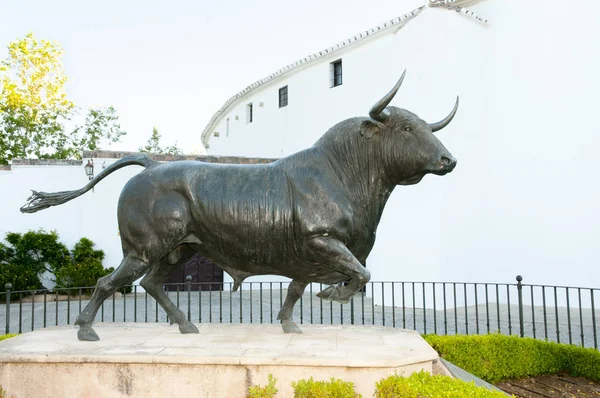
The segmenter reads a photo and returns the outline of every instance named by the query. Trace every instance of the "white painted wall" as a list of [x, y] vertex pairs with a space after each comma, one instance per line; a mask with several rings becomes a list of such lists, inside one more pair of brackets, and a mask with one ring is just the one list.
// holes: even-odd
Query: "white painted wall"
[[[600, 135], [594, 125], [600, 89], [600, 48], [596, 42], [600, 32], [596, 19], [600, 12], [599, 1], [581, 0], [564, 9], [564, 2], [543, 0], [486, 0], [471, 9], [491, 23], [485, 27], [466, 17], [447, 10], [426, 9], [396, 35], [388, 35], [307, 67], [297, 73], [255, 91], [230, 112], [230, 136], [225, 138], [224, 120], [216, 129], [222, 135], [210, 139], [210, 153], [267, 157], [287, 155], [311, 145], [333, 124], [350, 116], [366, 115], [371, 105], [390, 89], [404, 68], [408, 69], [407, 79], [392, 105], [404, 107], [433, 122], [449, 113], [457, 93], [462, 97], [458, 114], [450, 126], [438, 134], [459, 162], [455, 172], [445, 177], [428, 176], [417, 186], [398, 188], [391, 197], [378, 231], [378, 240], [367, 262], [374, 280], [441, 280], [513, 282], [516, 274], [523, 274], [525, 283], [600, 286], [600, 275], [597, 270], [600, 247], [597, 242], [600, 232], [600, 178], [596, 170]], [[329, 62], [343, 58], [344, 86], [329, 89]], [[278, 109], [278, 88], [289, 86], [289, 107]], [[255, 122], [246, 125], [244, 105], [255, 102]]]
[[[131, 166], [117, 171], [105, 179], [91, 191], [80, 197], [60, 206], [49, 208], [33, 214], [23, 214], [19, 210], [30, 195], [30, 189], [47, 192], [52, 192], [79, 189], [89, 181], [82, 166], [13, 166], [11, 171], [0, 171], [0, 197], [2, 201], [0, 208], [0, 236], [2, 240], [7, 232], [25, 232], [42, 228], [47, 231], [56, 230], [61, 240], [70, 249], [84, 236], [95, 242], [97, 248], [104, 250], [106, 256], [103, 263], [105, 267], [118, 266], [122, 258], [116, 211], [119, 194], [126, 182], [134, 175], [143, 169], [138, 166]], [[107, 166], [118, 159], [94, 159], [96, 174], [100, 171], [104, 161]]]

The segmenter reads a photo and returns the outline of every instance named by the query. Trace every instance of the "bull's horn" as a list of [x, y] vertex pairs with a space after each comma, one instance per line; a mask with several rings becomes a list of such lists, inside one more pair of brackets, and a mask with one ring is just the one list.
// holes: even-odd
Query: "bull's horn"
[[399, 89], [404, 79], [406, 73], [405, 69], [402, 75], [392, 90], [376, 103], [370, 110], [369, 115], [372, 119], [379, 121], [383, 121], [389, 117], [389, 111], [385, 110], [387, 106], [392, 100]]
[[439, 131], [445, 127], [451, 122], [457, 111], [459, 103], [459, 97], [457, 96], [456, 102], [454, 108], [450, 114], [445, 118], [437, 123], [429, 124], [429, 126], [433, 132]]

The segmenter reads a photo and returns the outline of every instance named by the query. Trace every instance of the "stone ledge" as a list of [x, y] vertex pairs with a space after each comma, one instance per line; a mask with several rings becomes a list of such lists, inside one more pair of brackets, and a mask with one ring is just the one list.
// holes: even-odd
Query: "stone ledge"
[[[232, 164], [265, 164], [274, 162], [279, 159], [271, 158], [241, 157], [235, 156], [194, 155], [176, 155], [154, 154], [144, 154], [153, 160], [163, 162], [189, 160], [200, 161], [209, 163]], [[0, 165], [0, 171], [11, 171], [13, 166], [83, 166], [84, 160], [46, 159], [12, 159], [12, 165]], [[83, 151], [83, 159], [120, 159], [126, 156], [133, 155], [139, 155], [139, 152], [113, 151], [95, 150], [97, 151]]]
[[396, 367], [435, 360], [439, 355], [414, 331], [375, 326], [317, 325], [302, 325], [304, 334], [284, 334], [279, 325], [215, 324], [198, 324], [199, 334], [180, 335], [177, 327], [164, 324], [100, 323], [94, 327], [102, 339], [98, 342], [79, 342], [76, 337], [77, 327], [56, 327], [39, 330], [0, 342], [0, 362], [84, 363], [151, 363], [204, 365], [209, 364], [232, 365], [254, 365], [376, 367]]
[[29, 166], [33, 165], [38, 166], [82, 166], [83, 164], [82, 160], [75, 160], [53, 159], [12, 159], [12, 166]]
[[[225, 156], [203, 155], [178, 155], [152, 154], [146, 153], [144, 154], [156, 161], [170, 161], [193, 160], [213, 163], [236, 164], [259, 164], [270, 163], [277, 160], [272, 158], [241, 157], [237, 156]], [[117, 151], [95, 150], [97, 151], [83, 151], [83, 158], [98, 158], [119, 159], [131, 155], [139, 155], [139, 152]]]

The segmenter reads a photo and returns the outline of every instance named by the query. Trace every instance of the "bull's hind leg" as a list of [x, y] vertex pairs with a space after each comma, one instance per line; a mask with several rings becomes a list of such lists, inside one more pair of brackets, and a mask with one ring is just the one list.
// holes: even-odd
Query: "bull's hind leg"
[[285, 333], [303, 333], [300, 329], [292, 320], [292, 316], [294, 305], [303, 294], [305, 289], [308, 284], [307, 283], [299, 282], [294, 280], [290, 283], [285, 301], [276, 319], [281, 320], [282, 328]]
[[89, 302], [83, 311], [76, 320], [75, 325], [79, 325], [78, 336], [78, 340], [89, 341], [96, 341], [100, 338], [91, 326], [96, 316], [98, 310], [106, 298], [110, 296], [120, 287], [130, 284], [148, 271], [149, 266], [141, 260], [128, 254], [122, 261], [119, 267], [109, 275], [100, 278], [97, 283], [93, 294]]
[[151, 271], [141, 280], [140, 284], [161, 306], [167, 314], [170, 320], [171, 324], [178, 323], [180, 332], [184, 334], [189, 333], [199, 333], [199, 330], [187, 319], [185, 314], [176, 306], [172, 302], [163, 289], [163, 284], [173, 270], [173, 265], [161, 262], [153, 267]]
[[343, 243], [336, 239], [324, 237], [320, 237], [309, 240], [306, 247], [307, 254], [317, 261], [322, 265], [327, 267], [341, 274], [349, 276], [349, 283], [345, 286], [332, 285], [316, 295], [322, 299], [336, 301], [343, 304], [348, 303], [355, 293], [365, 285], [370, 279], [370, 273], [354, 256]]

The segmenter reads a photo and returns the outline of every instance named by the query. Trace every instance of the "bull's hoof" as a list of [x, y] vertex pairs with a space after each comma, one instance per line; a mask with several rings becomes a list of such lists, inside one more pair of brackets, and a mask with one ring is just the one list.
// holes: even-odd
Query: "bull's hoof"
[[186, 322], [179, 324], [179, 327], [180, 333], [185, 334], [195, 333], [199, 333], [199, 331], [197, 327], [190, 322]]
[[331, 286], [315, 295], [323, 300], [333, 301], [338, 302], [342, 304], [346, 304], [350, 302], [350, 298], [343, 294], [343, 288], [339, 288], [338, 286]]
[[78, 339], [81, 341], [96, 341], [100, 340], [98, 335], [92, 328], [88, 326], [88, 327], [81, 326], [79, 330], [78, 331]]
[[330, 286], [316, 294], [316, 296], [324, 300], [331, 300], [331, 296], [338, 290], [337, 286]]
[[284, 320], [281, 325], [283, 330], [286, 334], [290, 333], [301, 334], [303, 333], [301, 329], [291, 320]]

